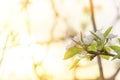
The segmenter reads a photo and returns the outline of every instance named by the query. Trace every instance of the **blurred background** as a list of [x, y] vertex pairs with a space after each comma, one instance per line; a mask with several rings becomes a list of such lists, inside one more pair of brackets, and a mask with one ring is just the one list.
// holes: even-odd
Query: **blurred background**
[[[98, 78], [99, 76], [99, 72], [97, 62], [95, 58], [93, 61], [88, 61], [84, 59], [80, 61], [78, 66], [71, 70], [69, 70], [70, 65], [71, 65], [74, 60], [75, 59], [63, 60], [64, 54], [66, 50], [66, 46], [69, 42], [73, 36], [82, 32], [85, 34], [89, 34], [90, 33], [88, 32], [93, 30], [93, 26], [92, 26], [90, 9], [89, 0], [0, 0], [0, 80], [94, 80]], [[119, 38], [120, 33], [119, 29], [120, 23], [120, 0], [93, 0], [95, 12], [95, 17], [97, 28], [104, 31], [106, 29], [110, 26], [114, 26], [113, 27], [112, 33], [117, 34]], [[116, 70], [119, 66], [120, 61], [118, 60], [110, 61], [112, 60], [102, 60], [103, 64], [104, 74], [106, 78], [111, 76]], [[120, 80], [120, 74], [118, 74], [116, 78], [116, 80]]]

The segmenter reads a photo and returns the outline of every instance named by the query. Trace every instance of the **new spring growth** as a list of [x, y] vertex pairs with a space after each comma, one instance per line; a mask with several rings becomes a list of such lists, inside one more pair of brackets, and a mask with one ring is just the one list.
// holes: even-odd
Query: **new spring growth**
[[[106, 44], [109, 43], [107, 42], [114, 38], [118, 36], [110, 33], [112, 29], [112, 27], [109, 27], [105, 32], [101, 32], [101, 30], [99, 30], [95, 32], [91, 32], [91, 34], [89, 35], [83, 35], [82, 33], [73, 37], [70, 41], [66, 47], [66, 51], [64, 57], [65, 60], [73, 57], [77, 57], [77, 62], [79, 62], [78, 59], [88, 58], [89, 56], [90, 60], [91, 60], [98, 55], [99, 55], [103, 58], [105, 59], [109, 59], [110, 56], [114, 58], [114, 59], [116, 58], [120, 58], [120, 49], [117, 48], [120, 48], [118, 45], [116, 48], [116, 45], [108, 44], [110, 45]], [[111, 54], [111, 50], [112, 50], [118, 55], [115, 55]]]

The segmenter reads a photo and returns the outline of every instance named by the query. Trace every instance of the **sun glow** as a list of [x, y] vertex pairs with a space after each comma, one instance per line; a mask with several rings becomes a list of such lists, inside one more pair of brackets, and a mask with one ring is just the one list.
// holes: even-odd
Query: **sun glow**
[[[45, 19], [46, 19], [45, 17], [41, 16], [38, 18], [36, 18], [40, 15], [47, 15], [44, 13], [48, 13], [50, 10], [46, 10], [47, 9], [45, 4], [47, 3], [43, 1], [42, 0], [36, 1], [38, 0], [30, 1], [34, 3], [29, 4], [28, 9], [27, 7], [26, 9], [27, 5], [22, 7], [24, 1], [29, 1], [27, 0], [10, 0], [3, 0], [1, 1], [0, 2], [0, 12], [1, 10], [0, 17], [0, 34], [1, 32], [0, 41], [0, 48], [1, 48], [0, 52], [1, 58], [0, 56], [1, 60], [3, 55], [3, 60], [1, 64], [0, 71], [0, 79], [5, 80], [17, 80], [35, 80], [36, 78], [33, 67], [34, 65], [34, 63], [38, 63], [43, 60], [46, 53], [47, 53], [47, 49], [46, 46], [36, 44], [36, 37], [33, 36], [35, 35], [29, 35], [27, 31], [28, 28], [29, 27], [34, 28], [34, 26], [30, 26], [32, 20], [33, 24], [37, 24], [35, 22], [39, 21], [40, 22]], [[39, 74], [41, 73], [42, 74], [40, 67], [38, 70]], [[46, 8], [45, 10], [48, 11], [48, 12], [44, 12], [44, 7], [45, 8]], [[40, 8], [39, 12], [36, 8], [37, 8], [40, 7]], [[28, 12], [30, 13], [28, 16]], [[7, 40], [7, 36], [9, 36], [8, 38]], [[12, 34], [10, 33], [11, 31], [12, 33]], [[14, 43], [15, 45], [12, 44]], [[44, 2], [44, 4], [42, 3]], [[37, 16], [36, 14], [37, 12]], [[29, 23], [28, 21], [29, 19]], [[38, 23], [37, 25], [39, 25]], [[26, 27], [27, 25], [28, 27]], [[14, 37], [14, 41], [13, 39]], [[26, 10], [27, 9], [29, 10]], [[39, 19], [41, 20], [38, 20]]]
[[[51, 38], [50, 32], [55, 20], [54, 19], [55, 17], [54, 12], [51, 5], [50, 0], [0, 0], [0, 51], [0, 80], [35, 80], [39, 79], [43, 80], [47, 80], [47, 76], [49, 79], [54, 77], [56, 79], [51, 79], [54, 80], [69, 80], [72, 78], [73, 74], [69, 72], [66, 68], [66, 65], [64, 64], [63, 57], [65, 50], [64, 48], [66, 43], [53, 43], [45, 42], [50, 40]], [[82, 5], [80, 5], [80, 6], [76, 4], [75, 0], [55, 0], [56, 5], [58, 10], [58, 13], [62, 16], [69, 19], [68, 23], [75, 28], [76, 32], [81, 27], [74, 27], [76, 26], [80, 26], [80, 21], [84, 18], [79, 16], [81, 12], [79, 11], [82, 9], [77, 9], [85, 4], [86, 5], [87, 0], [84, 0]], [[66, 35], [65, 34], [61, 32], [64, 32], [66, 28], [64, 20], [62, 22], [62, 17], [59, 18], [61, 19], [57, 18], [58, 24], [57, 28], [55, 28], [55, 35], [56, 35], [58, 39], [60, 34], [60, 36]], [[89, 76], [93, 78], [94, 77], [98, 76], [97, 67], [95, 66], [96, 67], [93, 66], [95, 73], [95, 75], [93, 72], [92, 76], [89, 71], [89, 69], [86, 73], [85, 70], [80, 69], [80, 72], [77, 72], [79, 77], [86, 77], [86, 74], [89, 73]], [[80, 63], [82, 67], [83, 66], [87, 65], [89, 63], [86, 61], [81, 61]], [[100, 12], [103, 8], [101, 7], [96, 5], [96, 9], [100, 9]], [[97, 4], [98, 3], [103, 1], [105, 0], [95, 0]], [[85, 12], [89, 12], [89, 9], [85, 8]], [[85, 17], [85, 22], [88, 17]], [[79, 17], [81, 18], [79, 20], [78, 16]], [[63, 3], [62, 5], [60, 4]], [[103, 22], [105, 21], [100, 21]]]

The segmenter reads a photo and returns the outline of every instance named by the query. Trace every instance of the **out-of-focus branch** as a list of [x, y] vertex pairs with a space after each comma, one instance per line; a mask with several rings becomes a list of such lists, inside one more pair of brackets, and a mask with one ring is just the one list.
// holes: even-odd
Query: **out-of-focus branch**
[[54, 42], [60, 41], [61, 39], [56, 40], [54, 37], [54, 33], [55, 29], [57, 26], [58, 18], [59, 18], [57, 10], [55, 5], [54, 0], [50, 0], [50, 3], [53, 11], [54, 17], [54, 21], [50, 31], [50, 40], [43, 42], [36, 41], [38, 42], [35, 43], [42, 45], [42, 44], [46, 44], [47, 46], [47, 51], [45, 55], [41, 61], [42, 64], [46, 58], [48, 54], [50, 44]]
[[57, 26], [58, 18], [59, 18], [59, 14], [56, 8], [54, 0], [50, 0], [51, 6], [53, 11], [54, 17], [54, 22], [51, 29], [50, 34], [51, 41], [53, 38], [54, 40], [54, 31]]
[[23, 11], [23, 10], [28, 8], [29, 4], [31, 4], [30, 0], [23, 0], [21, 3], [21, 8], [20, 12]]
[[29, 4], [31, 4], [30, 0], [23, 0], [25, 1], [21, 2], [21, 7], [20, 12], [25, 11], [26, 15], [26, 26], [28, 34], [31, 35], [31, 31], [30, 22], [30, 18], [28, 10]]
[[[63, 20], [68, 28], [67, 28], [66, 32], [70, 32], [69, 31], [71, 28], [71, 32], [67, 34], [66, 34], [65, 38], [76, 36], [74, 35], [76, 34], [74, 30], [68, 22], [67, 18], [62, 16], [61, 16], [56, 7], [55, 2], [54, 0], [50, 0], [51, 6], [54, 13], [54, 22], [51, 29], [50, 34], [51, 38], [50, 42], [51, 41], [55, 40], [54, 39], [54, 31], [57, 26], [58, 20], [61, 19]], [[64, 40], [66, 39], [62, 39], [63, 40]], [[60, 37], [60, 41], [61, 39]], [[57, 40], [58, 40], [58, 39], [57, 38]], [[56, 43], [56, 40], [55, 41]], [[53, 40], [52, 40], [52, 39], [53, 39]]]
[[[114, 26], [120, 19], [120, 2], [117, 0], [113, 0], [114, 6], [116, 9], [116, 15], [114, 20], [112, 24]], [[118, 4], [118, 5], [117, 6], [117, 4]]]
[[[56, 8], [55, 3], [55, 1], [54, 0], [50, 0], [52, 11], [53, 9], [54, 17], [54, 22], [50, 31], [50, 40], [46, 41], [37, 41], [36, 43], [41, 45], [54, 43], [63, 41], [67, 39], [67, 38], [71, 38], [71, 37], [75, 36], [76, 32], [74, 30], [68, 22], [67, 18], [60, 15], [60, 14]], [[54, 31], [57, 26], [58, 20], [58, 19], [62, 19], [65, 23], [68, 28], [66, 32], [69, 32], [70, 28], [71, 29], [70, 33], [69, 33], [64, 36], [58, 38], [54, 38]]]
[[30, 23], [30, 19], [28, 10], [26, 8], [26, 25], [28, 34], [31, 35], [32, 33]]
[[109, 78], [105, 80], [115, 80], [115, 79], [118, 74], [120, 70], [120, 66], [116, 71], [110, 78]]
[[[37, 41], [36, 44], [42, 45], [46, 45], [47, 47], [47, 51], [49, 51], [49, 48], [50, 44], [55, 43], [56, 43], [66, 40], [66, 38], [73, 36], [74, 35], [66, 35], [58, 38], [54, 38], [54, 32], [57, 26], [58, 20], [61, 18], [67, 25], [68, 26], [69, 25], [70, 26], [67, 22], [65, 18], [60, 15], [56, 7], [54, 0], [50, 0], [51, 7], [53, 11], [53, 16], [54, 14], [53, 18], [54, 16], [54, 21], [51, 28], [50, 33], [50, 40], [46, 41]], [[35, 64], [34, 69], [35, 67], [34, 71], [36, 68], [38, 66], [43, 67], [42, 63], [44, 63], [44, 61], [46, 58], [48, 54], [48, 52], [46, 52], [45, 56], [43, 58], [40, 62], [40, 63]], [[37, 74], [36, 73], [38, 72], [35, 71], [36, 76], [37, 75], [40, 80], [42, 78]], [[43, 71], [44, 71], [44, 70], [43, 69]]]
[[66, 38], [65, 37], [61, 37], [59, 38], [46, 41], [37, 41], [36, 44], [42, 45], [49, 44], [56, 43], [66, 40]]
[[4, 57], [7, 46], [7, 45], [10, 35], [8, 34], [6, 38], [6, 40], [2, 51], [2, 55], [0, 60], [0, 64], [1, 66], [4, 58]]

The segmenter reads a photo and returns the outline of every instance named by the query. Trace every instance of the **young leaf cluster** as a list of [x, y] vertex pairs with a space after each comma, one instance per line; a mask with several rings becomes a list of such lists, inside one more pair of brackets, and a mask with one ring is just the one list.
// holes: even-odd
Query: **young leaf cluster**
[[[92, 34], [85, 36], [87, 35], [83, 35], [82, 33], [79, 35], [75, 36], [72, 40], [71, 45], [70, 44], [66, 51], [64, 56], [64, 60], [66, 60], [73, 57], [77, 57], [75, 56], [80, 57], [76, 59], [71, 68], [72, 68], [78, 64], [81, 59], [85, 58], [89, 58], [89, 60], [91, 60], [95, 58], [95, 57], [99, 55], [100, 57], [104, 59], [109, 60], [110, 57], [113, 57], [113, 59], [120, 58], [120, 46], [115, 45], [111, 45], [107, 43], [110, 42], [112, 38], [114, 38], [117, 36], [110, 33], [112, 29], [112, 27], [109, 27], [104, 33], [100, 32], [102, 31], [90, 32]], [[111, 53], [112, 49], [116, 54], [116, 55]], [[119, 44], [120, 42], [120, 38], [118, 38]]]

